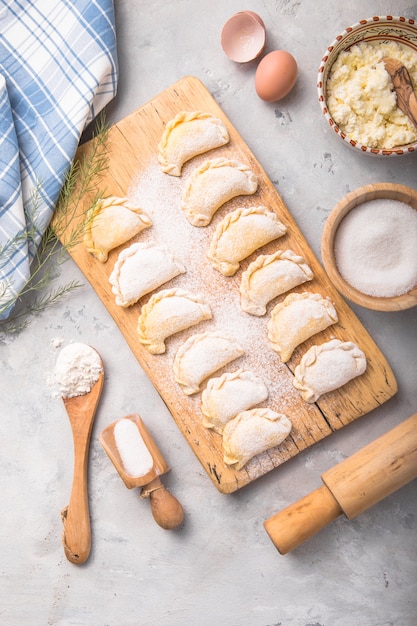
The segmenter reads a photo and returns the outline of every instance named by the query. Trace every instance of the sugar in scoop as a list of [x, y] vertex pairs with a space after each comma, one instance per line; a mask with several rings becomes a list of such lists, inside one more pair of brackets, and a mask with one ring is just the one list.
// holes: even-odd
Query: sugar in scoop
[[156, 522], [164, 529], [174, 529], [182, 524], [184, 517], [184, 512], [180, 503], [164, 486], [161, 481], [160, 476], [167, 473], [170, 469], [152, 437], [139, 415], [133, 414], [116, 421], [103, 430], [99, 438], [101, 444], [121, 477], [127, 488], [141, 487], [141, 498], [150, 498], [151, 511]]
[[127, 473], [135, 477], [145, 475], [153, 468], [154, 460], [146, 445], [142, 437], [136, 424], [131, 420], [126, 418], [117, 421], [114, 427], [114, 437], [117, 449], [120, 455], [124, 467]]

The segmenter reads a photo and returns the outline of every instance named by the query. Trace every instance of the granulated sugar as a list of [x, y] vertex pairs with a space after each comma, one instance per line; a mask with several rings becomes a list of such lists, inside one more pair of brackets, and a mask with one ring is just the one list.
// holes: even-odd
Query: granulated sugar
[[336, 263], [342, 277], [353, 287], [365, 294], [380, 297], [391, 297], [406, 293], [417, 284], [417, 211], [405, 203], [387, 199], [375, 199], [352, 209], [342, 221], [336, 232], [334, 248]]
[[124, 467], [127, 473], [136, 477], [143, 476], [149, 472], [153, 466], [153, 458], [148, 449], [136, 425], [132, 420], [125, 418], [116, 422], [114, 429], [114, 435], [116, 446], [118, 450]]

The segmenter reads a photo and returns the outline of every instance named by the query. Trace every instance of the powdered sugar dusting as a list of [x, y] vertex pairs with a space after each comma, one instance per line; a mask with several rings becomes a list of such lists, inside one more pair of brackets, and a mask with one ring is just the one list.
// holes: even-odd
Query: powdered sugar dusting
[[[226, 214], [240, 206], [245, 206], [245, 198], [241, 197], [231, 200], [217, 211], [211, 223], [205, 227], [195, 227], [189, 223], [181, 207], [181, 197], [187, 178], [197, 164], [185, 164], [181, 178], [176, 178], [162, 173], [156, 158], [146, 170], [133, 179], [128, 193], [131, 201], [142, 208], [152, 219], [153, 227], [141, 234], [141, 241], [151, 238], [158, 243], [164, 243], [186, 268], [186, 273], [174, 279], [175, 286], [203, 295], [213, 314], [213, 319], [166, 341], [167, 349], [166, 354], [158, 356], [154, 367], [160, 369], [165, 388], [172, 394], [178, 394], [178, 386], [175, 382], [172, 370], [173, 359], [178, 349], [188, 337], [196, 333], [217, 331], [238, 342], [245, 351], [244, 355], [215, 374], [219, 375], [224, 371], [234, 371], [240, 368], [249, 369], [258, 375], [268, 388], [269, 398], [264, 404], [276, 411], [287, 414], [290, 419], [294, 404], [300, 405], [300, 398], [292, 384], [292, 375], [272, 349], [267, 336], [267, 316], [257, 317], [249, 315], [241, 309], [239, 288], [242, 270], [261, 252], [256, 251], [233, 277], [226, 277], [214, 269], [206, 256], [217, 224]], [[201, 393], [188, 398], [198, 419], [201, 415]], [[277, 249], [279, 244], [269, 244]], [[255, 204], [253, 196], [249, 203]]]

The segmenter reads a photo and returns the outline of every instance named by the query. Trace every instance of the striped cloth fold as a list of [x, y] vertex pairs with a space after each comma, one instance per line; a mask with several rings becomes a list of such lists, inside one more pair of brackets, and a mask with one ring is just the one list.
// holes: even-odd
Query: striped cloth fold
[[40, 240], [51, 218], [68, 169], [74, 157], [83, 130], [116, 94], [118, 69], [113, 4], [112, 0], [2, 0], [0, 8], [0, 299], [1, 319], [8, 318], [13, 307], [12, 303], [30, 277], [30, 266]]

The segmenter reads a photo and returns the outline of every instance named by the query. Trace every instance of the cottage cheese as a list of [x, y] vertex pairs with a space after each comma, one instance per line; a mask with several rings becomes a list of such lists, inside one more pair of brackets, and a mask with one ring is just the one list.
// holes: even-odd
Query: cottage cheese
[[399, 60], [407, 67], [413, 84], [417, 86], [417, 53], [410, 49], [395, 42], [373, 43], [362, 42], [339, 54], [332, 68], [327, 84], [327, 95], [329, 112], [342, 131], [353, 140], [364, 146], [389, 149], [416, 141], [417, 137], [417, 130], [409, 119], [397, 106], [396, 95], [389, 75], [382, 61], [383, 57], [391, 57]]

